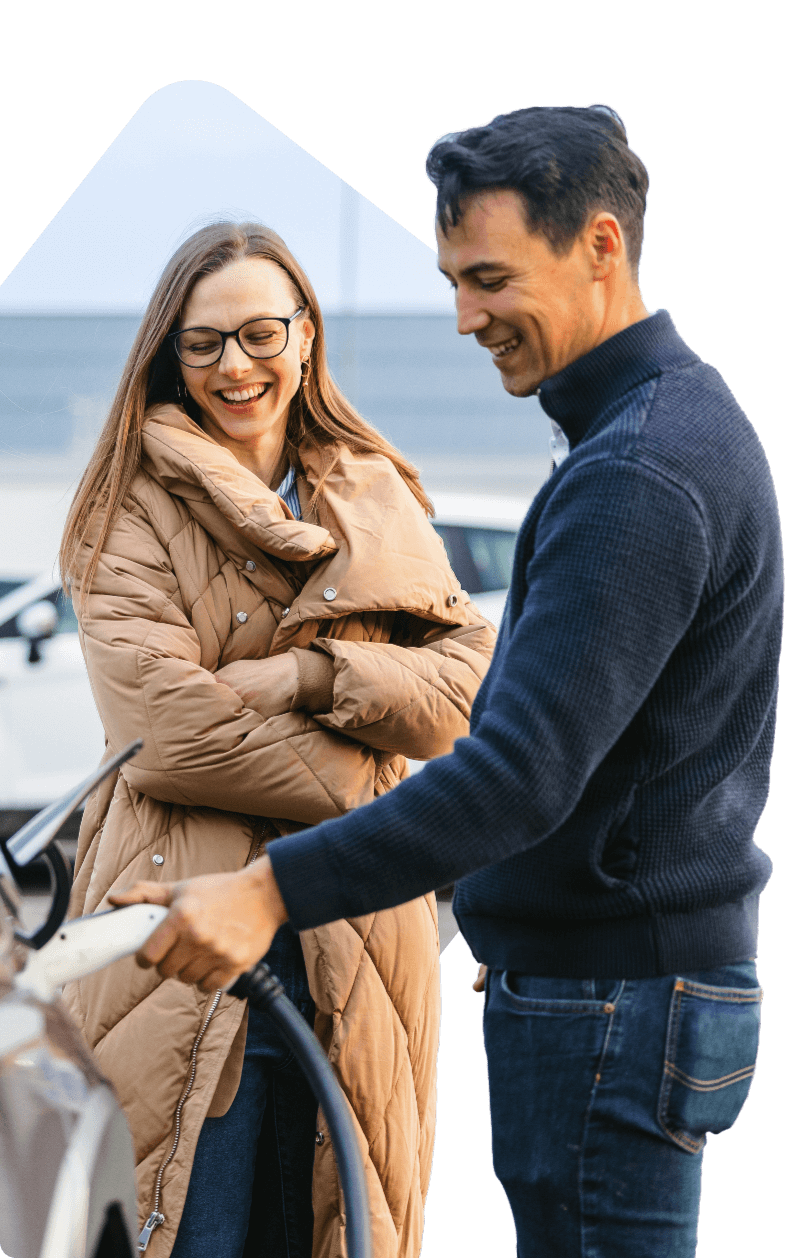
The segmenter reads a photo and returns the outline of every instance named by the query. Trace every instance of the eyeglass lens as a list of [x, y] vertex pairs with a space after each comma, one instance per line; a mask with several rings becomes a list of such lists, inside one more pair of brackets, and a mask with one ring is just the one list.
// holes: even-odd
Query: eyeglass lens
[[[278, 356], [284, 349], [288, 340], [288, 326], [276, 319], [258, 319], [246, 324], [238, 333], [243, 350], [251, 357], [262, 359]], [[223, 337], [213, 329], [193, 328], [182, 332], [175, 338], [178, 356], [185, 365], [200, 367], [210, 365], [221, 357], [223, 346]]]

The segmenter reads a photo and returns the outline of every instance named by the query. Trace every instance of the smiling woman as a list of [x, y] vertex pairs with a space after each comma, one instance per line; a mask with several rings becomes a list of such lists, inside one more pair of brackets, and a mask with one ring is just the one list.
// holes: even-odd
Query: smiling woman
[[[293, 286], [280, 266], [265, 257], [246, 257], [198, 280], [187, 299], [181, 318], [182, 328], [171, 335], [188, 395], [201, 412], [203, 430], [234, 453], [240, 462], [274, 490], [287, 472], [286, 431], [291, 402], [309, 365], [309, 358], [315, 334], [314, 324], [301, 306], [287, 318], [281, 314], [294, 306]], [[235, 328], [231, 333], [219, 330], [224, 327]]]
[[[308, 279], [278, 236], [257, 224], [217, 224], [198, 233], [171, 259], [143, 320], [102, 436], [76, 496], [63, 540], [61, 569], [71, 582], [88, 672], [110, 749], [142, 736], [140, 757], [85, 811], [77, 858], [73, 909], [93, 913], [137, 877], [172, 879], [237, 871], [285, 834], [344, 812], [389, 790], [407, 774], [406, 761], [444, 753], [467, 731], [471, 705], [492, 653], [494, 633], [463, 593], [428, 517], [429, 504], [413, 467], [348, 404], [328, 373], [322, 315]], [[265, 1019], [218, 991], [203, 997], [190, 971], [161, 980], [120, 962], [111, 981], [86, 979], [65, 997], [124, 1105], [139, 1153], [140, 1246], [158, 1258], [239, 1258], [247, 1242], [272, 1258], [311, 1258], [341, 1252], [343, 1228], [331, 1142], [316, 1130], [316, 1102]], [[438, 1020], [438, 938], [435, 900], [432, 894], [394, 910], [298, 934], [285, 924], [266, 958], [324, 1043], [354, 1110], [366, 1155], [376, 1254], [382, 1258], [418, 1258], [431, 1157]]]
[[[194, 308], [223, 309], [223, 301], [248, 312], [248, 319], [270, 311], [264, 308], [277, 300], [306, 310], [302, 331], [312, 345], [308, 370], [296, 372], [286, 350], [287, 368], [272, 374], [280, 382], [273, 392], [289, 412], [284, 431], [286, 446], [295, 459], [299, 442], [306, 441], [323, 454], [321, 483], [332, 469], [335, 445], [341, 441], [356, 453], [379, 453], [389, 459], [426, 511], [430, 506], [415, 468], [356, 412], [337, 387], [329, 371], [323, 320], [311, 282], [278, 235], [259, 224], [217, 223], [192, 235], [171, 258], [159, 281], [138, 330], [107, 419], [70, 510], [60, 554], [61, 573], [71, 574], [83, 543], [95, 527], [98, 531], [80, 588], [89, 588], [103, 545], [142, 458], [142, 434], [146, 416], [157, 403], [177, 402], [202, 429], [205, 421], [224, 434], [221, 445], [236, 438], [217, 424], [217, 400], [204, 412], [200, 404], [209, 398], [191, 367], [194, 396], [177, 355], [173, 334], [197, 325], [187, 316], [191, 300]], [[236, 361], [225, 380], [231, 389], [240, 369], [243, 378], [259, 379]], [[239, 294], [223, 277], [227, 270], [244, 276]], [[249, 427], [238, 448], [250, 452], [256, 442]], [[245, 359], [240, 342], [229, 350], [224, 336], [222, 363], [236, 346]], [[286, 377], [292, 392], [285, 400]], [[261, 288], [250, 279], [249, 265]]]

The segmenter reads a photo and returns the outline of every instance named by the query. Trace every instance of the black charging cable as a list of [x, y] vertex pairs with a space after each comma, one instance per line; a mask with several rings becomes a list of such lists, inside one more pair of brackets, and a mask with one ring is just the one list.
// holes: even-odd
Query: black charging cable
[[351, 1118], [348, 1104], [329, 1063], [315, 1035], [286, 994], [278, 978], [274, 976], [264, 961], [260, 961], [255, 967], [241, 976], [229, 990], [229, 994], [248, 1000], [253, 1007], [266, 1013], [272, 1018], [296, 1059], [322, 1108], [332, 1139], [346, 1209], [348, 1258], [372, 1258], [372, 1249], [367, 1188], [357, 1137]]

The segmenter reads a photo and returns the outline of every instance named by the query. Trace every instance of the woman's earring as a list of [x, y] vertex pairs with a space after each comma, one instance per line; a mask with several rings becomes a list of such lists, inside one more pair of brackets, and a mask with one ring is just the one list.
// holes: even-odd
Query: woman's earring
[[182, 376], [178, 372], [177, 379], [177, 391], [178, 401], [185, 406], [187, 399], [187, 393], [184, 385]]
[[310, 371], [310, 359], [309, 355], [306, 359], [302, 360], [301, 365], [302, 381], [300, 382], [304, 385], [308, 378]]

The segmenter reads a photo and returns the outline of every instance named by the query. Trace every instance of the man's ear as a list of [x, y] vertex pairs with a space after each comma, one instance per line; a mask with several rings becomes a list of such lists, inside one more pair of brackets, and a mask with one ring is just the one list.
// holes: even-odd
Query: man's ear
[[602, 279], [610, 273], [611, 264], [621, 254], [625, 254], [625, 241], [619, 221], [613, 214], [596, 214], [589, 228], [589, 245], [593, 250], [595, 271], [601, 270], [600, 278]]

